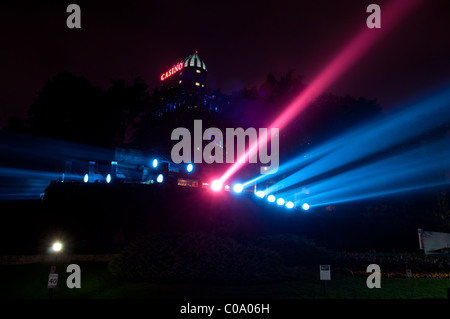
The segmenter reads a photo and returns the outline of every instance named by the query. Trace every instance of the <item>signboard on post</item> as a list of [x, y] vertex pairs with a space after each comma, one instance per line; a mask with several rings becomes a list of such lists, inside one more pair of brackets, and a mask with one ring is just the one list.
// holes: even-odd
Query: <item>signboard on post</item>
[[450, 233], [435, 232], [422, 230], [423, 229], [418, 229], [419, 237], [419, 241], [420, 249], [423, 249], [425, 254], [450, 255]]
[[330, 265], [320, 265], [320, 280], [331, 280], [330, 267]]
[[409, 278], [413, 277], [412, 276], [412, 270], [410, 269], [406, 269], [406, 276]]
[[48, 283], [48, 288], [52, 288], [50, 289], [56, 288], [58, 281], [58, 274], [52, 273], [49, 274]]
[[419, 243], [419, 247], [422, 251], [424, 249], [423, 240], [423, 231], [422, 229], [418, 229]]

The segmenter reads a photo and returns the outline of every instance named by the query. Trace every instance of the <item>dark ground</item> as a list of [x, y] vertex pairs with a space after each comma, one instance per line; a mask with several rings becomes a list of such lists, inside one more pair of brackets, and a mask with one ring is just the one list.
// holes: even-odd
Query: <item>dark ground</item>
[[[150, 232], [204, 232], [244, 240], [263, 235], [278, 234], [294, 234], [302, 236], [330, 249], [362, 252], [374, 249], [381, 252], [419, 252], [418, 245], [417, 228], [431, 229], [431, 218], [424, 213], [420, 215], [403, 208], [404, 204], [392, 201], [360, 202], [337, 206], [331, 211], [322, 206], [306, 212], [300, 209], [290, 210], [257, 198], [253, 194], [213, 193], [209, 189], [187, 188], [168, 183], [147, 185], [139, 184], [98, 184], [58, 183], [50, 185], [43, 200], [0, 202], [2, 221], [0, 228], [0, 255], [13, 255], [46, 252], [54, 239], [64, 240], [66, 253], [93, 253], [116, 252], [125, 244], [140, 236]], [[410, 202], [420, 214], [422, 206]]]

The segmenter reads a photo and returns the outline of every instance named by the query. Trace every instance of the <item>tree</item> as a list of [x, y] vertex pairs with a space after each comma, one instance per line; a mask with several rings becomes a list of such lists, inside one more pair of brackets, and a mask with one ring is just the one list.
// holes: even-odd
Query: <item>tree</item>
[[148, 109], [150, 102], [150, 96], [147, 91], [148, 87], [146, 83], [141, 78], [136, 78], [132, 85], [127, 85], [124, 79], [119, 79], [112, 82], [112, 86], [106, 91], [106, 104], [108, 108], [107, 114], [105, 114], [105, 129], [111, 133], [109, 133], [112, 138], [111, 143], [115, 146], [123, 146], [132, 142], [134, 132], [139, 124], [140, 117], [145, 109]]
[[149, 105], [149, 96], [147, 92], [148, 87], [144, 81], [139, 78], [135, 79], [132, 85], [127, 85], [124, 79], [113, 80], [111, 87], [105, 91], [90, 84], [86, 78], [75, 76], [69, 73], [60, 73], [47, 83], [43, 90], [39, 92], [37, 97], [29, 109], [28, 125], [31, 133], [77, 142], [110, 148], [121, 146], [131, 142], [133, 132], [136, 128], [137, 123], [140, 113]]
[[32, 133], [73, 141], [90, 144], [102, 144], [100, 131], [101, 123], [105, 111], [104, 98], [104, 93], [101, 89], [90, 84], [86, 78], [82, 77], [78, 77], [68, 73], [60, 73], [47, 83], [43, 90], [37, 93], [37, 97], [29, 109], [29, 117], [28, 121], [30, 132]]

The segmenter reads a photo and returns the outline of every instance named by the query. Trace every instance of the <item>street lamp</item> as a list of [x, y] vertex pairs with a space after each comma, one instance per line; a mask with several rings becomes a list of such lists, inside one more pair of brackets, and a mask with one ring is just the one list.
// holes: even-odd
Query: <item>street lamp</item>
[[61, 251], [62, 249], [62, 242], [61, 244], [58, 240], [57, 242], [53, 243], [52, 247], [52, 251], [55, 253], [57, 253]]
[[55, 273], [58, 254], [62, 251], [63, 246], [61, 242], [57, 241], [52, 244], [51, 250], [54, 256], [53, 263], [51, 267], [50, 272], [48, 283], [49, 295], [49, 299], [51, 299], [53, 294], [53, 289], [56, 288], [58, 280], [58, 275], [59, 274]]

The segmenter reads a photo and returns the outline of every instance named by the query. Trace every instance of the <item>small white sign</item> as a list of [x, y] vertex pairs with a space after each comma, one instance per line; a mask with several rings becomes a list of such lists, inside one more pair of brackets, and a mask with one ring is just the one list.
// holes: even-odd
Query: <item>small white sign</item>
[[48, 288], [56, 288], [58, 281], [58, 274], [52, 273], [50, 275], [49, 273], [48, 284]]
[[330, 265], [320, 265], [320, 280], [331, 280], [330, 267]]
[[410, 278], [411, 276], [412, 278], [412, 270], [410, 269], [406, 269], [406, 276]]

